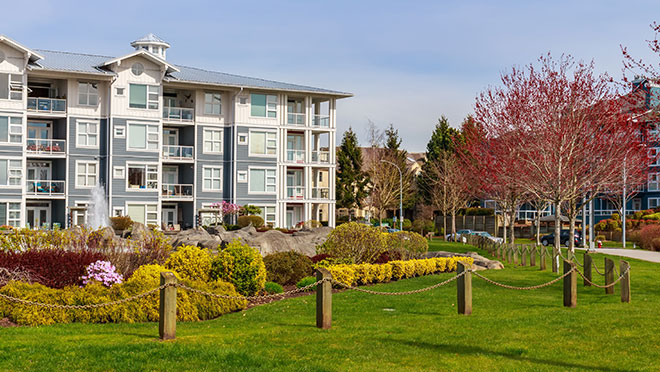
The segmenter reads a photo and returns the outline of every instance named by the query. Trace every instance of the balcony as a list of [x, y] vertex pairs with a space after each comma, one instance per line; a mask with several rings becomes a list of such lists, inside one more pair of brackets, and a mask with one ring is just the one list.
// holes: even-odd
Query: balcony
[[287, 157], [286, 161], [289, 162], [300, 163], [304, 163], [305, 159], [305, 151], [303, 150], [287, 150]]
[[313, 151], [312, 154], [312, 161], [313, 163], [317, 163], [328, 164], [329, 162], [329, 158], [330, 152], [328, 151]]
[[305, 124], [305, 114], [303, 113], [288, 113], [287, 116], [287, 123], [288, 125], [299, 126], [304, 126]]
[[66, 105], [67, 107], [66, 99], [45, 98], [41, 98], [27, 97], [27, 110], [33, 112], [49, 114], [66, 114]]
[[191, 162], [193, 161], [194, 147], [190, 146], [164, 145], [162, 149], [162, 156], [163, 160]]
[[194, 120], [194, 109], [190, 108], [170, 107], [163, 107], [163, 119], [166, 121], [175, 122], [192, 123]]
[[28, 138], [26, 141], [26, 153], [29, 155], [34, 154], [38, 155], [51, 156], [65, 156], [66, 152], [66, 140], [56, 139], [46, 139]]
[[312, 199], [329, 199], [329, 191], [330, 191], [328, 187], [315, 187], [311, 189], [312, 193]]
[[287, 198], [290, 199], [300, 200], [304, 199], [304, 186], [287, 186]]
[[193, 200], [193, 184], [161, 184], [161, 193], [162, 199]]
[[312, 120], [312, 126], [314, 127], [329, 128], [329, 115], [313, 115]]
[[26, 182], [27, 196], [50, 197], [57, 197], [59, 196], [64, 197], [65, 181], [53, 180], [27, 180]]

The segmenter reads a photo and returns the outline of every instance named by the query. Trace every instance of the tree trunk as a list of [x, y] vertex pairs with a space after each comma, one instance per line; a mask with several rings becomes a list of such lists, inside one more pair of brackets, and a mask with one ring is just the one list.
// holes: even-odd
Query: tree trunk
[[555, 202], [555, 215], [554, 238], [554, 244], [552, 260], [552, 266], [553, 272], [558, 272], [558, 263], [557, 259], [560, 248], [561, 224], [561, 202]]
[[[443, 236], [446, 242], [447, 238], [447, 228], [446, 213], [443, 213]], [[453, 237], [454, 239], [455, 241], [455, 237]]]
[[515, 219], [516, 209], [515, 206], [512, 210], [511, 214], [510, 235], [510, 243], [513, 244], [515, 243]]
[[451, 218], [452, 216], [451, 230], [452, 236], [456, 237], [456, 223], [455, 219], [456, 213], [455, 211], [452, 211]]
[[503, 218], [503, 242], [506, 246], [508, 240], [507, 238], [507, 234], [508, 228], [507, 230], [508, 225], [507, 223], [508, 219], [508, 215], [506, 211], [505, 210], [502, 214]]
[[577, 214], [576, 210], [577, 206], [575, 200], [571, 200], [570, 203], [569, 214], [570, 212], [569, 231], [569, 244], [568, 249], [570, 252], [570, 257], [574, 257], [574, 245], [575, 225]]
[[537, 210], [536, 219], [536, 244], [539, 245], [540, 245], [540, 214]]

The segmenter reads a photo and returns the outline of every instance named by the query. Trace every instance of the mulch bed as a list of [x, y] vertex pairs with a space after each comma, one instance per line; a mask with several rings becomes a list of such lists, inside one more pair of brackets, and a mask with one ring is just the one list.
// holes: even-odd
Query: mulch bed
[[17, 325], [9, 320], [8, 318], [3, 318], [1, 319], [0, 320], [0, 328], [16, 327]]

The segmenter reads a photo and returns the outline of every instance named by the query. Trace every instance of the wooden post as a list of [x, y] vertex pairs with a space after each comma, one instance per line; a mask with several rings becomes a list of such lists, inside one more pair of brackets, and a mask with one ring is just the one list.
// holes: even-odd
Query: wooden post
[[522, 266], [526, 266], [527, 264], [527, 247], [525, 246], [521, 246], [521, 264]]
[[176, 305], [177, 289], [174, 285], [178, 282], [176, 276], [171, 272], [161, 272], [160, 279], [160, 285], [172, 284], [171, 285], [160, 290], [159, 319], [159, 335], [161, 340], [171, 340], [176, 338]]
[[620, 274], [623, 276], [620, 282], [621, 284], [621, 302], [630, 303], [631, 298], [630, 283], [630, 274], [629, 269], [630, 265], [627, 261], [621, 260], [620, 263]]
[[554, 273], [558, 273], [558, 259], [557, 261], [558, 254], [557, 250], [556, 250], [553, 245], [552, 254], [552, 263], [551, 261], [552, 268], [552, 272]]
[[546, 251], [545, 247], [541, 246], [539, 251], [540, 265], [540, 270], [546, 270]]
[[[576, 307], [577, 303], [577, 273], [573, 270], [572, 272], [563, 278], [563, 299], [565, 307]], [[575, 265], [576, 264], [570, 261], [564, 260], [563, 267], [564, 275], [570, 271], [574, 268]]]
[[536, 257], [538, 253], [538, 247], [537, 247], [534, 245], [533, 245], [530, 250], [530, 266], [536, 266]]
[[317, 285], [316, 300], [316, 325], [318, 328], [327, 329], [331, 328], [332, 318], [332, 285], [331, 281], [332, 277], [331, 273], [325, 268], [319, 268], [316, 272], [316, 276], [317, 280], [327, 279], [325, 281]]
[[591, 283], [588, 281], [592, 281], [592, 258], [586, 251], [583, 257], [584, 268], [583, 266], [584, 274], [584, 286], [591, 286]]
[[501, 244], [498, 244], [496, 251], [496, 256], [499, 261], [501, 258]]
[[[614, 282], [614, 261], [608, 258], [605, 258], [605, 285], [608, 285]], [[608, 294], [614, 294], [614, 286], [610, 286], [610, 287], [605, 288], [605, 293]]]
[[513, 260], [514, 266], [518, 266], [519, 262], [519, 248], [518, 248], [514, 245], [512, 245], [513, 255]]
[[507, 260], [508, 263], [512, 263], [513, 261], [513, 248], [510, 244], [507, 248], [508, 251]]
[[470, 315], [472, 312], [472, 289], [471, 272], [468, 271], [469, 267], [465, 266], [462, 262], [457, 262], [457, 274], [466, 273], [457, 279], [457, 306], [459, 314]]

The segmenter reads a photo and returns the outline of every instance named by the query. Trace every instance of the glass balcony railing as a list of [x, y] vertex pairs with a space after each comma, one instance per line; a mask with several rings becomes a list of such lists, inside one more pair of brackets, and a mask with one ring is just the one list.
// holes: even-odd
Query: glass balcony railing
[[288, 113], [287, 116], [287, 124], [289, 125], [300, 126], [304, 126], [305, 124], [305, 114], [303, 113]]
[[46, 196], [64, 196], [65, 181], [49, 180], [26, 180], [27, 195]]
[[161, 194], [163, 199], [193, 199], [193, 184], [161, 184]]
[[304, 199], [304, 186], [288, 186], [287, 189], [287, 198], [290, 199]]
[[315, 187], [313, 188], [312, 189], [312, 198], [315, 199], [329, 199], [329, 188], [327, 187]]
[[26, 152], [30, 154], [51, 155], [65, 155], [66, 151], [66, 140], [56, 139], [46, 139], [28, 138], [26, 141]]
[[312, 126], [317, 127], [323, 127], [325, 128], [329, 127], [329, 115], [313, 115], [312, 120]]
[[42, 113], [66, 113], [66, 99], [45, 98], [41, 98], [27, 97], [27, 110]]
[[164, 160], [173, 160], [184, 161], [188, 160], [193, 161], [194, 147], [192, 146], [165, 145], [164, 145], [162, 151], [162, 156]]
[[317, 163], [329, 163], [329, 155], [330, 155], [329, 151], [313, 151], [312, 154], [312, 162]]
[[287, 150], [287, 161], [290, 162], [300, 163], [304, 163], [305, 159], [305, 150]]
[[194, 109], [190, 108], [168, 107], [163, 107], [163, 119], [170, 121], [185, 122], [194, 122]]

